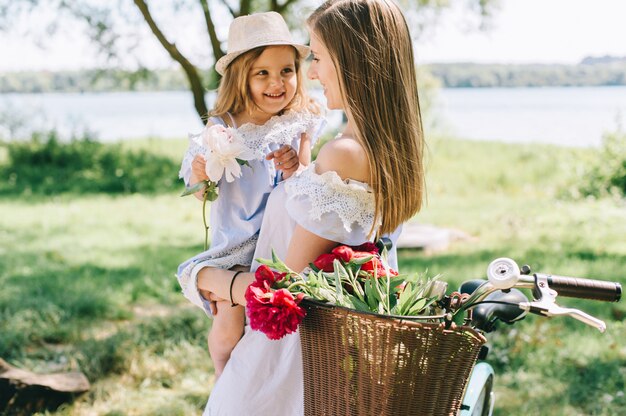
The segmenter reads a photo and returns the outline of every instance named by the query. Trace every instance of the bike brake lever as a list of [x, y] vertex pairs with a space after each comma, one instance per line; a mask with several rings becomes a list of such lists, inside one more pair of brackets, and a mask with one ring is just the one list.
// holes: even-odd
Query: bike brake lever
[[531, 302], [520, 304], [521, 308], [529, 312], [536, 313], [549, 317], [566, 315], [578, 320], [590, 326], [597, 328], [600, 332], [604, 333], [606, 329], [606, 325], [605, 322], [586, 313], [580, 310], [572, 308], [564, 308], [554, 303], [542, 301], [537, 302]]

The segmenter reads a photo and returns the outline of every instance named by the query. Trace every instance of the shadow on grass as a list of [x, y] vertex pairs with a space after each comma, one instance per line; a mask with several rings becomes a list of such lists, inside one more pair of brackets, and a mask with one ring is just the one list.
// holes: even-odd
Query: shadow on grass
[[[562, 415], [593, 415], [614, 416], [623, 415], [626, 407], [626, 399], [624, 395], [625, 384], [623, 371], [626, 361], [613, 355], [598, 357], [583, 363], [573, 357], [556, 359], [548, 364], [532, 366], [533, 362], [527, 358], [523, 359], [521, 368], [509, 368], [508, 378], [514, 380], [505, 389], [506, 393], [497, 397], [495, 415], [525, 415], [529, 414]], [[518, 390], [525, 392], [525, 401], [515, 397], [509, 402], [506, 398], [507, 394], [513, 394]], [[529, 383], [528, 374], [532, 374], [531, 379], [535, 381], [536, 395], [524, 384]], [[495, 374], [502, 374], [497, 369]]]
[[0, 279], [3, 289], [0, 293], [0, 356], [6, 359], [23, 357], [27, 351], [39, 348], [46, 344], [67, 344], [79, 342], [84, 338], [84, 328], [90, 328], [103, 322], [128, 320], [133, 318], [133, 307], [142, 304], [174, 305], [181, 303], [183, 299], [174, 274], [179, 261], [191, 255], [192, 248], [182, 247], [151, 246], [138, 249], [133, 254], [137, 260], [132, 267], [106, 267], [91, 264], [69, 265], [61, 256], [50, 256], [46, 253], [28, 253], [12, 254], [11, 259], [4, 262]]
[[626, 408], [626, 399], [624, 392], [626, 385], [624, 370], [626, 366], [626, 358], [598, 358], [582, 364], [573, 360], [565, 364], [563, 378], [569, 381], [566, 397], [569, 402], [576, 407], [581, 409], [582, 413], [591, 415], [608, 414], [620, 415]]
[[185, 309], [172, 312], [171, 316], [143, 319], [138, 323], [132, 324], [104, 339], [95, 339], [91, 338], [77, 343], [73, 346], [75, 356], [81, 369], [92, 382], [114, 373], [121, 373], [127, 370], [131, 360], [141, 351], [154, 355], [163, 355], [168, 349], [172, 349], [181, 344], [188, 343], [206, 349], [206, 336], [209, 326], [209, 321], [201, 312], [194, 310]]

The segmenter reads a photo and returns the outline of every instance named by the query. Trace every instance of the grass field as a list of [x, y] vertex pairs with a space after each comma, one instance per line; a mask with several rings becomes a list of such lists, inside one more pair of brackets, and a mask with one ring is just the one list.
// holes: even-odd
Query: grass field
[[[210, 324], [201, 311], [190, 306], [181, 296], [173, 273], [178, 263], [201, 250], [203, 242], [200, 202], [170, 192], [156, 195], [110, 196], [106, 195], [10, 198], [0, 200], [0, 356], [14, 365], [38, 372], [82, 370], [93, 384], [91, 391], [53, 414], [64, 415], [199, 415], [213, 384], [212, 368], [206, 349], [206, 334]], [[626, 205], [620, 200], [569, 199], [567, 190], [576, 184], [586, 150], [534, 145], [513, 145], [439, 138], [430, 142], [428, 173], [429, 203], [414, 221], [459, 229], [472, 236], [471, 240], [457, 242], [444, 252], [430, 253], [407, 250], [400, 251], [400, 271], [441, 273], [452, 289], [464, 280], [483, 276], [490, 260], [504, 255], [529, 264], [536, 271], [626, 282]], [[608, 331], [604, 334], [571, 319], [546, 320], [531, 316], [514, 327], [506, 327], [490, 337], [490, 361], [496, 369], [496, 415], [626, 415], [626, 302], [607, 304], [563, 298], [562, 305], [578, 307], [607, 321]], [[128, 142], [128, 147], [145, 147], [178, 160], [186, 145], [183, 140]]]

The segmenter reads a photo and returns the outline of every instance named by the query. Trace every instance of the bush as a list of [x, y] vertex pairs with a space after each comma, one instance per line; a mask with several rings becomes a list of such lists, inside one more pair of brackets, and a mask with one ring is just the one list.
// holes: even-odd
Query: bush
[[609, 195], [614, 195], [626, 197], [626, 133], [620, 129], [615, 132], [606, 134], [603, 138], [603, 144], [590, 166], [585, 173], [582, 185], [580, 187], [580, 192], [585, 196], [590, 196], [599, 197]]
[[45, 195], [63, 193], [141, 193], [173, 190], [177, 185], [177, 163], [166, 157], [156, 155], [144, 150], [136, 151], [125, 150], [120, 144], [104, 144], [86, 137], [65, 142], [60, 141], [55, 131], [35, 133], [29, 142], [10, 142], [6, 144], [7, 162], [0, 169], [3, 177], [9, 179], [0, 184], [0, 192], [6, 194], [41, 194]]

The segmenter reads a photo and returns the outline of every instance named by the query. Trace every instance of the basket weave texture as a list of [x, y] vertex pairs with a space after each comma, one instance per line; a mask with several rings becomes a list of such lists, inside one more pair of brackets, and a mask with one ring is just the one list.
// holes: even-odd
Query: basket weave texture
[[308, 312], [300, 327], [300, 332], [303, 358], [305, 416], [384, 416], [456, 415], [460, 407], [464, 389], [481, 347], [486, 339], [469, 327], [463, 327], [448, 331], [439, 323], [421, 323], [361, 312], [304, 299], [301, 304]]

